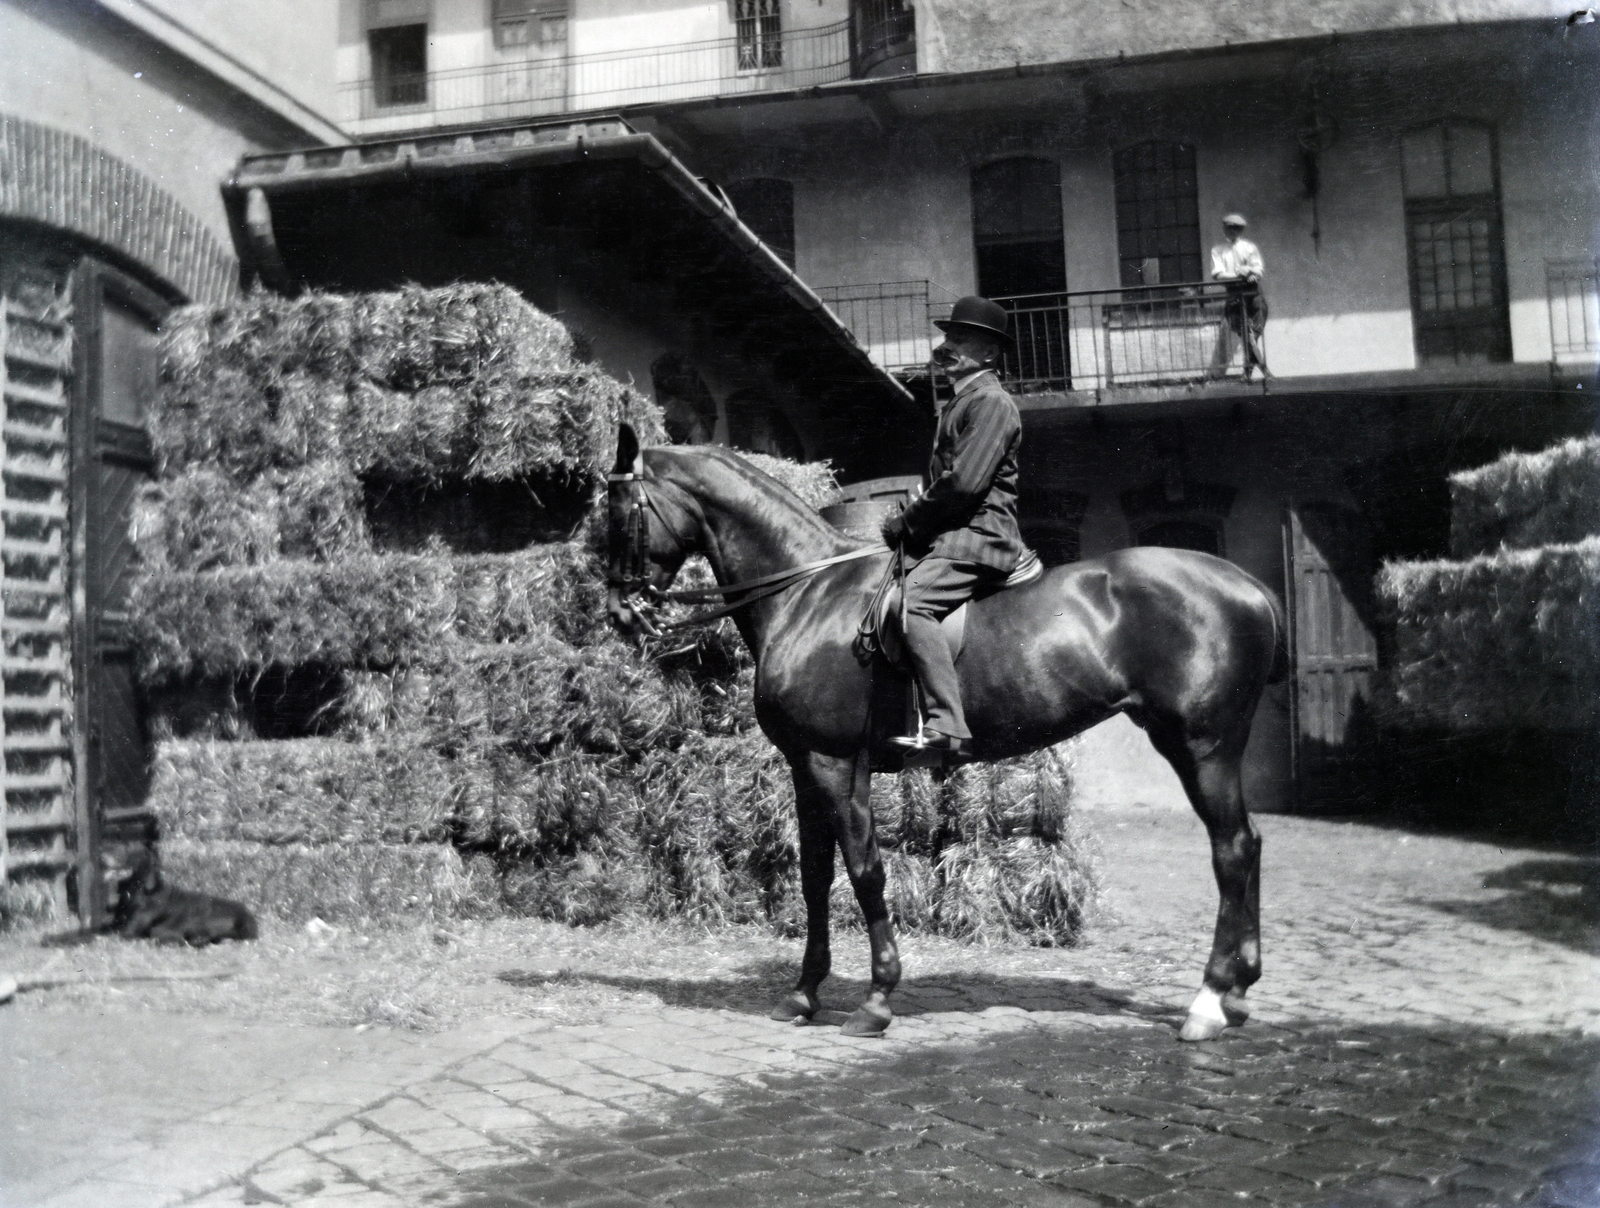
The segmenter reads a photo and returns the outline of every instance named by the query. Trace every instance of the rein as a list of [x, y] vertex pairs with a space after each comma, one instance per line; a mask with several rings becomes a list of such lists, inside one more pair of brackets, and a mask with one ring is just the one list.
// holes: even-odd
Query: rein
[[608, 584], [621, 588], [626, 595], [640, 589], [654, 599], [691, 604], [709, 604], [731, 595], [749, 592], [744, 598], [663, 626], [667, 630], [681, 629], [718, 619], [746, 606], [779, 593], [828, 567], [889, 552], [887, 546], [880, 544], [805, 563], [756, 578], [721, 586], [660, 591], [649, 586], [644, 567], [647, 554], [648, 528], [645, 509], [653, 513], [680, 544], [686, 545], [687, 541], [661, 512], [644, 488], [640, 474], [608, 474], [608, 482], [631, 483], [634, 505], [629, 517], [627, 563], [621, 573], [608, 573]]

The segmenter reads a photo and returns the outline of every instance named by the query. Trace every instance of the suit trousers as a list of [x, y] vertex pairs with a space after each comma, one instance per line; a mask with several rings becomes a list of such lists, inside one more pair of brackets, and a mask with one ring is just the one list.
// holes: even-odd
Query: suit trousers
[[904, 587], [905, 609], [905, 643], [909, 659], [929, 705], [924, 726], [961, 739], [971, 739], [960, 698], [958, 677], [940, 621], [981, 589], [1000, 586], [1007, 574], [984, 564], [929, 555], [916, 562], [906, 573]]

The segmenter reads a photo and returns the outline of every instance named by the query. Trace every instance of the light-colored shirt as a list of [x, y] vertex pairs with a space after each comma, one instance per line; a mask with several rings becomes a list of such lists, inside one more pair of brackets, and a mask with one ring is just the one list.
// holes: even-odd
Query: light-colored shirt
[[1258, 279], [1264, 276], [1263, 262], [1258, 248], [1254, 243], [1242, 237], [1232, 242], [1219, 243], [1211, 248], [1212, 278], [1216, 280], [1243, 280], [1251, 273]]

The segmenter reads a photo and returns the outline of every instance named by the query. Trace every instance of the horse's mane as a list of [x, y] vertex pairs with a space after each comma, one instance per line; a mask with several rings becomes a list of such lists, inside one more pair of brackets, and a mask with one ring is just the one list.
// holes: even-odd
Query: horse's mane
[[721, 446], [699, 445], [656, 446], [646, 451], [647, 460], [653, 455], [663, 456], [670, 461], [688, 463], [691, 459], [713, 463], [736, 479], [755, 495], [763, 519], [806, 530], [811, 536], [834, 543], [841, 549], [860, 548], [869, 543], [843, 533], [825, 520], [790, 487], [733, 450]]

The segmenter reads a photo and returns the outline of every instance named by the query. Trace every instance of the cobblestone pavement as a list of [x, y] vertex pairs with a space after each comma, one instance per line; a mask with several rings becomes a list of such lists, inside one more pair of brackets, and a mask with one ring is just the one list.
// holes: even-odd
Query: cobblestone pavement
[[[1595, 860], [1352, 824], [1265, 817], [1265, 969], [1252, 1022], [1210, 1045], [1180, 1045], [1174, 1035], [1202, 964], [1216, 899], [1202, 830], [1186, 815], [1134, 812], [1099, 815], [1112, 913], [1085, 947], [1062, 952], [1047, 970], [987, 978], [917, 977], [914, 940], [895, 1024], [883, 1039], [842, 1038], [839, 1009], [809, 1027], [771, 1023], [763, 1015], [788, 971], [766, 967], [723, 981], [613, 979], [658, 994], [661, 1007], [617, 1011], [584, 1027], [506, 1019], [443, 1037], [393, 1038], [312, 1078], [237, 1095], [194, 1124], [189, 1145], [215, 1148], [209, 1163], [166, 1144], [59, 1188], [38, 1202], [48, 1205], [336, 1205], [342, 1208], [670, 1205], [679, 1208], [782, 1204], [1296, 1206], [1468, 1208], [1475, 1205], [1600, 1206], [1600, 1009]], [[863, 993], [861, 936], [845, 932], [835, 943], [846, 976], [828, 986], [829, 1006], [848, 1009]]]

